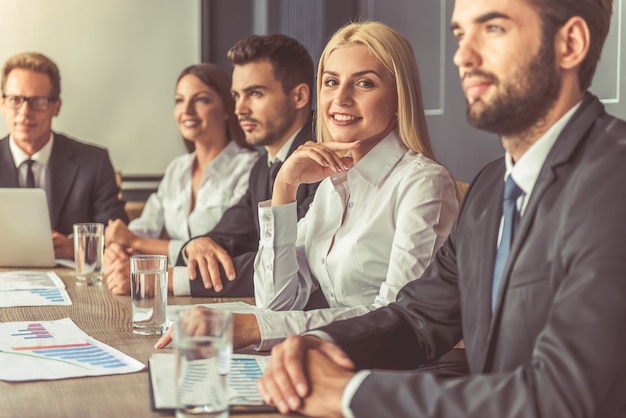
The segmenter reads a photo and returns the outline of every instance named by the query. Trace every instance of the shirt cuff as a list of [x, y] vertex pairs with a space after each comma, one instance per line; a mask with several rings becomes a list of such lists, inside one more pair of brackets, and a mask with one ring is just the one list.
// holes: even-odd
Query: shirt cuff
[[370, 375], [371, 371], [369, 370], [363, 370], [356, 373], [351, 379], [346, 386], [343, 392], [341, 401], [342, 405], [342, 413], [344, 418], [355, 418], [353, 413], [350, 407], [350, 405], [354, 396], [360, 387], [363, 381]]
[[334, 343], [334, 339], [328, 334], [325, 332], [318, 330], [312, 330], [314, 331], [309, 331], [302, 334], [300, 335], [304, 336], [309, 335], [317, 337], [324, 341]]
[[277, 335], [272, 335], [272, 331], [275, 330], [276, 322], [275, 324], [276, 317], [272, 319], [274, 312], [266, 308], [257, 308], [254, 312], [258, 323], [261, 340], [259, 344], [254, 346], [256, 351], [269, 351], [275, 345], [281, 342], [285, 337], [283, 327], [278, 327], [283, 331]]
[[177, 296], [189, 296], [191, 293], [191, 289], [189, 275], [186, 267], [173, 267], [172, 282], [173, 295]]
[[[185, 241], [179, 240], [175, 240], [171, 239], [168, 244], [169, 264], [171, 266], [175, 266], [177, 261], [178, 256], [185, 243]], [[186, 263], [186, 258], [185, 261]]]
[[297, 234], [295, 226], [298, 222], [297, 217], [297, 202], [293, 202], [278, 206], [271, 206], [271, 200], [259, 202], [258, 209], [260, 232], [260, 245], [269, 248], [295, 243]]

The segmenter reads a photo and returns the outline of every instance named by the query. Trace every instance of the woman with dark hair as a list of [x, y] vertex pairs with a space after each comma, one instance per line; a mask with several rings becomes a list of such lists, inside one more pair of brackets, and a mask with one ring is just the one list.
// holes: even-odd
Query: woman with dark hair
[[[106, 252], [105, 259], [107, 284], [114, 293], [129, 293], [128, 280], [116, 280], [115, 272], [128, 270], [128, 255], [132, 253], [166, 254], [173, 265], [183, 244], [193, 237], [209, 232], [218, 222], [226, 210], [238, 202], [247, 191], [250, 171], [259, 155], [247, 144], [234, 112], [234, 104], [230, 92], [231, 79], [227, 73], [216, 65], [204, 63], [185, 68], [177, 80], [175, 98], [174, 116], [189, 153], [176, 158], [169, 164], [157, 191], [150, 196], [140, 217], [127, 224], [118, 220], [110, 222], [105, 231]], [[168, 237], [163, 240], [164, 232]]]

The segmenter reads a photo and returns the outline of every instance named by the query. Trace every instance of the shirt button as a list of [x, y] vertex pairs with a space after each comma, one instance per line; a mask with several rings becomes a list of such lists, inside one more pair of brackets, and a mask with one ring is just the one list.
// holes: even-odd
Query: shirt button
[[325, 258], [322, 258], [321, 260], [321, 264], [324, 265], [325, 265]]
[[273, 266], [272, 264], [268, 264], [266, 265], [267, 271], [271, 271], [270, 272], [273, 270]]
[[349, 202], [348, 207], [350, 209], [352, 209], [354, 207], [354, 203], [353, 202]]

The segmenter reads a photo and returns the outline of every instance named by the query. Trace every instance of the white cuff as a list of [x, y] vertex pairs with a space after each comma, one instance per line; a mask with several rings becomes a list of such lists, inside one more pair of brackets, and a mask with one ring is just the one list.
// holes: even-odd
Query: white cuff
[[334, 339], [328, 334], [325, 332], [318, 330], [311, 330], [300, 335], [304, 336], [309, 335], [317, 337], [324, 341], [334, 343]]
[[173, 295], [177, 296], [189, 296], [191, 293], [190, 281], [188, 272], [187, 267], [177, 266], [179, 267], [173, 267], [172, 282]]
[[297, 230], [294, 226], [297, 225], [297, 203], [293, 202], [278, 206], [271, 206], [271, 200], [259, 202], [258, 209], [260, 232], [260, 246], [272, 248], [296, 242]]
[[169, 261], [170, 266], [175, 266], [176, 264], [179, 253], [183, 247], [185, 243], [185, 241], [179, 240], [175, 240], [171, 239], [168, 243], [168, 247]]
[[370, 375], [371, 371], [369, 370], [363, 370], [356, 373], [348, 383], [345, 388], [343, 393], [341, 402], [342, 404], [342, 414], [344, 418], [355, 418], [353, 413], [350, 407], [351, 402], [353, 398], [363, 381]]

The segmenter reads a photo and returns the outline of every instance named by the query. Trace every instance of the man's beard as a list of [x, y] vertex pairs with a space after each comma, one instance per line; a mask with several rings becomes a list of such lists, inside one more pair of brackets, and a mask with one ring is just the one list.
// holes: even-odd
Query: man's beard
[[[539, 123], [553, 106], [559, 95], [561, 84], [561, 76], [556, 68], [554, 47], [551, 43], [544, 40], [543, 44], [537, 54], [524, 69], [516, 71], [515, 77], [506, 84], [501, 84], [502, 91], [490, 104], [479, 101], [468, 105], [467, 112], [467, 118], [470, 124], [477, 128], [503, 136], [515, 136], [528, 131]], [[495, 75], [477, 70], [467, 75], [477, 75], [488, 80], [496, 86], [501, 83]]]
[[[246, 140], [250, 145], [257, 146], [270, 146], [283, 139], [289, 130], [296, 116], [296, 111], [292, 104], [286, 100], [279, 106], [281, 106], [280, 110], [275, 114], [277, 115], [274, 119], [268, 120], [266, 119], [264, 124], [262, 125], [266, 130], [258, 136], [246, 133]], [[260, 121], [249, 118], [258, 124]], [[240, 122], [247, 119], [245, 118], [240, 118]]]

